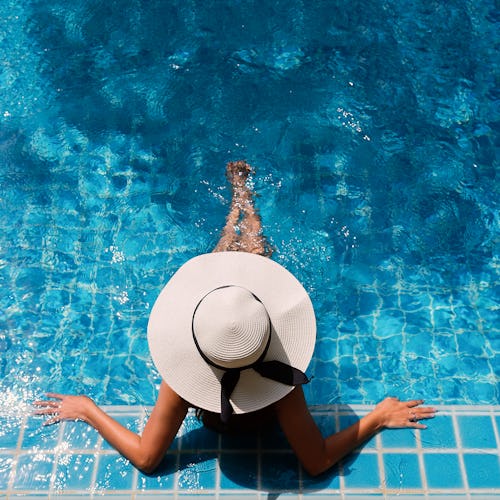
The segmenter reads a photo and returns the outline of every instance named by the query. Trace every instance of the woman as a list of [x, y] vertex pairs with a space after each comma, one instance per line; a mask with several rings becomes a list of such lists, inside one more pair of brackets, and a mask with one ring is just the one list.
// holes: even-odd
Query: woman
[[246, 183], [251, 167], [242, 161], [227, 164], [227, 177], [232, 186], [232, 201], [225, 227], [213, 253], [192, 258], [176, 272], [160, 294], [152, 310], [148, 326], [148, 339], [151, 353], [162, 380], [157, 401], [141, 435], [126, 429], [100, 409], [89, 397], [49, 393], [49, 400], [35, 402], [37, 414], [49, 415], [46, 426], [64, 420], [83, 420], [93, 427], [114, 447], [142, 471], [150, 474], [158, 466], [178, 431], [190, 407], [198, 408], [205, 424], [220, 430], [241, 431], [256, 424], [267, 425], [270, 418], [277, 421], [305, 470], [312, 475], [321, 474], [384, 428], [426, 428], [418, 421], [434, 417], [435, 409], [421, 406], [422, 400], [402, 402], [395, 398], [387, 398], [353, 425], [324, 439], [308, 410], [301, 385], [308, 382], [305, 372], [314, 348], [316, 327], [311, 301], [300, 283], [284, 268], [267, 257], [273, 252], [262, 233], [261, 220], [255, 209], [252, 193]]

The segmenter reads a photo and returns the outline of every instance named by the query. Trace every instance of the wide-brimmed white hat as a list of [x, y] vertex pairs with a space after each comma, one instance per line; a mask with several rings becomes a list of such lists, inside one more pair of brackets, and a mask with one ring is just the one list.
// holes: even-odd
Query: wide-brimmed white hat
[[148, 341], [153, 360], [162, 378], [171, 388], [191, 405], [227, 416], [227, 412], [244, 413], [261, 409], [281, 399], [291, 391], [294, 385], [307, 382], [304, 372], [309, 364], [315, 345], [316, 325], [313, 307], [307, 292], [295, 277], [282, 266], [266, 257], [243, 252], [216, 252], [195, 257], [180, 267], [160, 293], [152, 309], [148, 326]]

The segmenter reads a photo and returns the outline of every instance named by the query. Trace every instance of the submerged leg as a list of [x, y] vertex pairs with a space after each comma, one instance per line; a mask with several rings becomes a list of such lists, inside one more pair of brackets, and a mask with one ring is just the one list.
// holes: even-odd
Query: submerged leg
[[215, 251], [243, 251], [268, 256], [272, 255], [272, 250], [266, 239], [262, 234], [262, 225], [260, 217], [257, 212], [254, 205], [253, 193], [246, 184], [247, 177], [252, 171], [250, 165], [243, 161], [237, 161], [228, 163], [226, 173], [228, 179], [232, 186], [232, 199], [229, 213], [219, 241], [214, 250]]

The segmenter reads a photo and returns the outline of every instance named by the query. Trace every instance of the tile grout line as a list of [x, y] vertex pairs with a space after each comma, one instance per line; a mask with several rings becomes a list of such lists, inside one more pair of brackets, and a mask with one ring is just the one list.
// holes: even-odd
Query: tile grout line
[[379, 473], [379, 487], [385, 499], [387, 492], [387, 482], [384, 463], [385, 449], [383, 445], [382, 440], [380, 433], [375, 436], [376, 444], [376, 449], [377, 461]]
[[463, 454], [463, 446], [460, 429], [458, 422], [458, 418], [455, 412], [452, 410], [452, 421], [454, 426], [455, 432], [455, 436], [457, 443], [457, 456], [459, 464], [461, 476], [462, 476], [463, 487], [468, 498], [470, 498], [470, 490], [466, 471]]
[[424, 455], [424, 449], [422, 445], [421, 433], [418, 429], [415, 435], [416, 445], [417, 459], [419, 464], [419, 468], [421, 483], [421, 487], [425, 497], [428, 498], [429, 494], [429, 491], [427, 477], [425, 466]]
[[57, 445], [54, 451], [54, 462], [52, 465], [52, 472], [51, 477], [49, 481], [49, 494], [58, 493], [55, 489], [55, 485], [57, 477], [57, 469], [61, 453], [62, 443], [62, 439], [64, 434], [64, 430], [66, 426], [66, 422], [62, 421], [59, 426], [58, 431]]
[[24, 437], [25, 431], [27, 426], [27, 422], [29, 414], [25, 413], [22, 419], [21, 428], [16, 444], [16, 448], [13, 455], [12, 462], [12, 466], [7, 487], [7, 496], [11, 491], [11, 495], [14, 490], [14, 486], [16, 475], [19, 458], [19, 456], [21, 453], [21, 448]]
[[494, 410], [492, 408], [490, 411], [490, 415], [492, 422], [493, 427], [493, 431], [495, 436], [497, 447], [497, 453], [499, 453], [499, 459], [500, 457], [500, 434], [495, 416]]
[[99, 435], [96, 445], [95, 461], [93, 469], [90, 487], [90, 491], [92, 495], [95, 495], [97, 491], [97, 487], [96, 483], [100, 458], [102, 454], [102, 448], [103, 438]]

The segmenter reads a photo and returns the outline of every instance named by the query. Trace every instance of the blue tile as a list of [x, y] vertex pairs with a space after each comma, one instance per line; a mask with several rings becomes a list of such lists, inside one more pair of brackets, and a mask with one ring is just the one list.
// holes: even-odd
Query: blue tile
[[13, 463], [13, 458], [6, 456], [4, 457], [0, 457], [0, 490], [5, 490], [8, 486]]
[[131, 489], [135, 470], [131, 464], [124, 458], [120, 455], [116, 454], [111, 454], [109, 455], [100, 455], [98, 465], [96, 479], [96, 486], [98, 489], [111, 490]]
[[202, 453], [198, 455], [188, 453], [180, 457], [179, 471], [177, 481], [179, 490], [193, 490], [214, 489], [216, 482], [217, 461], [214, 454], [206, 454]]
[[258, 478], [257, 467], [258, 457], [256, 453], [222, 453], [219, 460], [219, 464], [221, 473], [220, 482], [221, 489], [236, 489], [241, 490], [249, 489], [253, 490], [257, 489], [257, 484]]
[[19, 457], [15, 474], [14, 489], [21, 490], [29, 490], [44, 491], [49, 490], [52, 473], [54, 461], [53, 455], [43, 454], [24, 454]]
[[500, 457], [496, 454], [468, 454], [464, 454], [464, 462], [469, 485], [472, 488], [496, 488], [500, 489]]
[[383, 448], [416, 448], [416, 431], [411, 429], [390, 429], [384, 430], [381, 434], [381, 440]]
[[459, 427], [459, 431], [463, 448], [496, 448], [496, 441], [492, 421], [490, 416], [458, 416], [457, 420]]
[[54, 487], [58, 490], [64, 490], [68, 489], [75, 490], [85, 490], [90, 488], [93, 469], [96, 460], [94, 455], [63, 455], [58, 458]]
[[422, 486], [419, 464], [417, 454], [397, 454], [385, 453], [383, 457], [384, 462], [385, 480], [386, 487], [396, 489], [421, 488]]
[[343, 473], [345, 477], [345, 484], [347, 488], [377, 487], [380, 483], [379, 471], [377, 459], [377, 455], [365, 453], [367, 454], [354, 455], [343, 462]]
[[455, 454], [424, 454], [424, 464], [428, 485], [431, 488], [459, 488], [463, 487], [463, 483], [457, 455]]
[[19, 431], [21, 428], [22, 423], [22, 419], [18, 417], [11, 417], [5, 416], [0, 418], [0, 449], [14, 449], [17, 447], [17, 443], [19, 436]]
[[420, 432], [422, 446], [425, 448], [456, 448], [456, 442], [453, 423], [451, 416], [441, 415], [438, 413], [436, 417], [426, 423], [427, 427], [428, 428]]
[[98, 448], [98, 443], [99, 435], [97, 431], [89, 425], [84, 422], [66, 422], [63, 432], [62, 441], [67, 444], [72, 449], [89, 450]]
[[218, 433], [205, 427], [194, 415], [188, 415], [184, 421], [182, 429], [182, 438], [181, 445], [183, 450], [197, 450], [218, 449], [219, 437]]
[[42, 419], [38, 417], [28, 418], [25, 428], [22, 443], [22, 449], [29, 449], [33, 448], [40, 449], [52, 450], [57, 446], [61, 427], [61, 425], [57, 424], [48, 426], [44, 426], [43, 423], [46, 419]]
[[261, 457], [261, 484], [262, 488], [272, 490], [285, 490], [283, 491], [297, 490], [299, 486], [299, 464], [294, 454], [285, 452], [286, 453], [263, 453]]
[[142, 491], [161, 489], [163, 491], [173, 489], [175, 484], [175, 478], [177, 470], [177, 454], [167, 454], [158, 468], [153, 474], [149, 474], [147, 475], [140, 472], [138, 474], [138, 489]]

